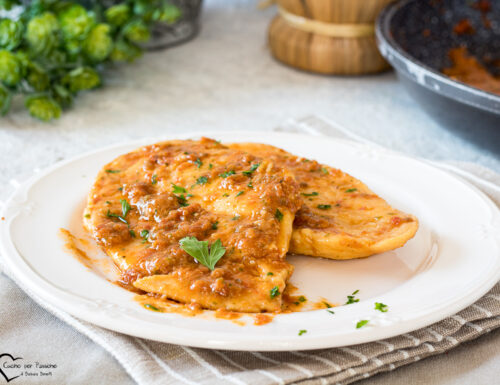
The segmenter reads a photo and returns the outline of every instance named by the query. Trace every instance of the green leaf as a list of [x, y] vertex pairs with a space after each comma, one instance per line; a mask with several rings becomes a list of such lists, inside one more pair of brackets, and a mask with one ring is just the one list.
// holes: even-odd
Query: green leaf
[[369, 320], [359, 320], [361, 321], [357, 322], [356, 327], [358, 329], [368, 324], [369, 322]]
[[351, 188], [344, 191], [347, 193], [349, 193], [357, 191], [357, 188]]
[[207, 267], [211, 270], [214, 270], [216, 264], [222, 257], [225, 254], [226, 250], [222, 245], [220, 239], [217, 240], [210, 246], [210, 251], [208, 241], [200, 241], [195, 237], [185, 237], [179, 241], [180, 246], [182, 250], [183, 250], [196, 259], [198, 262]]
[[317, 205], [317, 208], [324, 210], [327, 210], [331, 208], [331, 205], [327, 204], [321, 204]]
[[219, 177], [226, 178], [230, 176], [235, 174], [235, 171], [233, 170], [229, 170], [231, 171], [227, 171], [218, 175], [221, 176]]
[[283, 215], [281, 211], [278, 209], [276, 209], [275, 216], [276, 220], [277, 219], [280, 223], [283, 218]]
[[247, 176], [251, 176], [256, 169], [260, 166], [260, 163], [256, 163], [255, 165], [254, 163], [248, 171], [243, 171], [242, 174]]
[[173, 193], [176, 194], [188, 193], [186, 192], [188, 191], [184, 188], [180, 186], [178, 186], [174, 184], [172, 184], [173, 189]]
[[387, 312], [388, 310], [388, 306], [386, 304], [375, 302], [375, 307], [374, 309], [379, 311], [382, 312]]
[[307, 333], [307, 330], [303, 329], [304, 330], [300, 330], [298, 333], [299, 336], [301, 336], [306, 333]]
[[131, 207], [127, 200], [123, 199], [119, 201], [121, 202], [123, 218], [124, 216], [125, 218], [131, 209]]
[[306, 197], [318, 196], [320, 194], [317, 192], [313, 192], [309, 193], [302, 193], [300, 194]]
[[197, 179], [196, 184], [201, 184], [199, 185], [206, 184], [208, 182], [208, 178], [206, 176], [202, 176]]
[[281, 294], [279, 290], [279, 288], [280, 287], [277, 286], [273, 287], [270, 291], [270, 295], [271, 299], [273, 299], [279, 295]]
[[201, 167], [203, 164], [203, 162], [198, 158], [193, 162], [196, 164], [197, 168], [201, 168]]

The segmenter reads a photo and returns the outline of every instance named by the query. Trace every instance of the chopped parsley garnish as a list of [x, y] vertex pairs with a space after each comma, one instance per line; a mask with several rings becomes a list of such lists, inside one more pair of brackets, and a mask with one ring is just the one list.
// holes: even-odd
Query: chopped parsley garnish
[[298, 334], [300, 336], [301, 336], [306, 333], [307, 333], [307, 330], [303, 329], [299, 331]]
[[219, 177], [226, 178], [230, 176], [235, 174], [235, 171], [233, 170], [229, 170], [231, 171], [227, 171], [218, 175], [221, 176]]
[[270, 295], [271, 299], [273, 299], [279, 295], [281, 294], [279, 290], [279, 288], [280, 287], [277, 286], [273, 287], [270, 291]]
[[347, 296], [348, 301], [344, 305], [351, 304], [359, 302], [359, 299], [355, 298], [355, 295], [360, 291], [358, 290], [357, 290], [352, 293], [352, 294]]
[[89, 218], [92, 216], [89, 214], [85, 214], [85, 218]]
[[106, 169], [105, 172], [108, 173], [113, 174], [118, 173], [122, 170], [120, 170]]
[[299, 296], [298, 301], [301, 302], [305, 302], [308, 300], [303, 296]]
[[105, 201], [105, 203], [109, 205], [110, 204], [112, 203], [109, 201]]
[[193, 162], [196, 164], [197, 168], [199, 168], [203, 165], [202, 161], [198, 158]]
[[188, 193], [187, 192], [187, 190], [185, 188], [178, 186], [174, 184], [172, 184], [173, 189], [173, 193], [176, 194]]
[[127, 220], [119, 214], [111, 213], [109, 209], [108, 209], [107, 213], [107, 217], [112, 218], [116, 218], [123, 222], [123, 223], [128, 224]]
[[178, 196], [177, 197], [178, 202], [181, 207], [185, 207], [189, 206], [189, 202], [188, 204], [186, 198], [184, 195], [185, 194], [182, 194]]
[[325, 168], [323, 167], [319, 170], [324, 174], [328, 174], [328, 170]]
[[129, 232], [129, 234], [132, 236], [130, 237], [136, 238], [136, 234], [134, 230], [130, 229]]
[[150, 304], [144, 304], [144, 306], [146, 309], [155, 311], [159, 312], [160, 310], [160, 309]]
[[130, 205], [127, 201], [128, 200], [122, 199], [120, 202], [122, 207], [122, 211], [123, 217], [126, 217], [130, 210], [131, 210], [131, 206]]
[[319, 209], [326, 210], [331, 208], [331, 205], [327, 204], [321, 204], [317, 205], [318, 210]]
[[240, 218], [240, 216], [238, 215], [234, 216], [232, 219], [233, 221], [241, 219]]
[[347, 193], [349, 193], [357, 191], [357, 188], [351, 188], [344, 191]]
[[324, 301], [322, 303], [324, 304], [326, 308], [330, 308], [333, 306], [328, 303], [329, 302]]
[[280, 223], [283, 218], [283, 215], [281, 211], [278, 209], [276, 209], [275, 216], [276, 220], [277, 219]]
[[210, 163], [209, 166], [210, 171], [213, 167], [213, 164]]
[[227, 197], [230, 195], [227, 193], [225, 193], [221, 196], [223, 197]]
[[141, 229], [140, 235], [143, 239], [143, 243], [145, 243], [149, 237], [149, 231], [145, 229], [143, 229], [142, 231]]
[[247, 184], [247, 188], [248, 187], [252, 189], [253, 187], [253, 185], [251, 181]]
[[152, 185], [157, 184], [157, 180], [158, 176], [155, 174], [153, 174], [152, 176], [151, 183], [154, 184]]
[[123, 187], [119, 187], [118, 190], [118, 191], [122, 192], [123, 191]]
[[260, 166], [260, 163], [256, 163], [255, 165], [254, 163], [248, 171], [243, 171], [242, 174], [246, 176], [251, 176], [256, 169]]
[[268, 271], [267, 276], [272, 276], [275, 274], [273, 272], [269, 272]]
[[359, 320], [361, 321], [357, 322], [356, 327], [358, 329], [368, 324], [369, 322], [369, 320]]
[[208, 178], [206, 176], [202, 176], [198, 178], [197, 177], [196, 184], [201, 184], [199, 185], [206, 184], [208, 182]]
[[244, 191], [241, 191], [237, 193], [236, 196], [237, 197], [242, 195], [243, 193], [244, 195]]
[[388, 310], [388, 306], [386, 304], [375, 302], [375, 310], [379, 310], [381, 312], [387, 312]]
[[333, 315], [335, 314], [335, 312], [331, 310], [327, 310], [327, 312]]
[[310, 193], [301, 193], [301, 195], [308, 197], [317, 196], [320, 194], [317, 192], [312, 192]]
[[225, 253], [227, 249], [222, 246], [220, 239], [218, 239], [209, 247], [208, 241], [200, 241], [195, 237], [185, 237], [179, 241], [181, 249], [185, 251], [203, 265], [207, 267], [211, 270], [214, 270], [216, 264], [222, 257]]

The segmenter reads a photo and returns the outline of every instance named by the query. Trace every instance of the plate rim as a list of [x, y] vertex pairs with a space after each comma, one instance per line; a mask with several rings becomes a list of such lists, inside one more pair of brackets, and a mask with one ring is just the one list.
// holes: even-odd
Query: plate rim
[[[52, 290], [57, 289], [55, 293], [45, 290], [41, 291], [42, 295], [34, 294], [39, 287], [32, 275], [38, 276], [19, 253], [9, 235], [9, 221], [0, 221], [0, 249], [4, 256], [3, 260], [17, 283], [30, 295], [43, 301], [61, 311], [104, 328], [140, 338], [195, 347], [245, 351], [264, 351], [309, 350], [354, 345], [389, 338], [423, 328], [448, 317], [469, 306], [489, 291], [500, 280], [500, 253], [496, 259], [496, 269], [492, 269], [488, 279], [483, 278], [481, 283], [475, 285], [475, 289], [442, 309], [437, 312], [394, 323], [389, 328], [381, 326], [374, 328], [361, 329], [342, 337], [334, 336], [338, 341], [327, 340], [324, 336], [310, 336], [298, 340], [292, 336], [286, 336], [286, 340], [276, 340], [272, 342], [252, 341], [245, 342], [246, 346], [241, 346], [241, 342], [214, 339], [198, 343], [192, 339], [187, 341], [181, 336], [172, 335], [166, 339], [153, 335], [154, 331], [143, 330], [142, 332], [132, 331], [124, 325], [109, 320], [109, 316], [94, 312], [87, 312], [57, 295], [58, 288], [50, 282], [46, 283]], [[117, 143], [89, 151], [59, 162], [34, 175], [19, 186], [11, 195], [2, 209], [0, 215], [4, 217], [16, 197], [27, 193], [32, 186], [54, 171], [71, 163], [95, 154], [127, 146], [140, 146], [165, 140], [196, 138], [203, 136], [213, 136], [218, 137], [228, 134], [236, 136], [256, 136], [263, 133], [281, 136], [313, 138], [309, 135], [285, 132], [247, 131], [207, 131], [143, 138]], [[471, 190], [492, 209], [492, 215], [500, 217], [500, 209], [480, 190], [470, 183], [459, 177], [435, 166], [429, 161], [424, 160], [381, 147], [346, 139], [321, 136], [320, 139], [368, 148], [376, 152], [380, 152], [414, 161], [421, 165], [447, 175]], [[495, 237], [497, 249], [500, 252], [500, 237]], [[23, 268], [15, 263], [16, 257], [20, 261]], [[168, 329], [176, 330], [180, 329], [165, 325]]]

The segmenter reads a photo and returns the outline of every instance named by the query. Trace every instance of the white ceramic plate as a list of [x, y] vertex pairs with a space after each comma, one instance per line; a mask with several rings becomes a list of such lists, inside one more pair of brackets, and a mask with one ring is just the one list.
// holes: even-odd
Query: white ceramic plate
[[[303, 350], [356, 344], [389, 337], [424, 327], [455, 313], [472, 303], [488, 291], [500, 279], [500, 214], [495, 205], [478, 190], [456, 178], [423, 162], [362, 144], [319, 137], [279, 133], [212, 132], [203, 134], [228, 142], [249, 141], [270, 143], [295, 153], [340, 168], [367, 183], [374, 191], [396, 207], [418, 216], [420, 228], [415, 238], [400, 249], [361, 260], [335, 261], [295, 256], [289, 257], [296, 269], [291, 281], [312, 301], [324, 298], [333, 303], [345, 303], [347, 295], [358, 289], [359, 303], [335, 308], [333, 315], [324, 310], [277, 315], [272, 323], [262, 326], [254, 326], [251, 319], [242, 318], [246, 326], [240, 326], [230, 321], [217, 319], [209, 311], [197, 317], [151, 312], [141, 307], [132, 299], [134, 295], [104, 279], [105, 272], [87, 268], [64, 249], [58, 229], [66, 228], [78, 235], [82, 233], [80, 219], [86, 196], [99, 169], [117, 156], [145, 144], [157, 141], [149, 139], [99, 150], [59, 164], [44, 172], [20, 188], [6, 205], [0, 225], [0, 238], [3, 256], [8, 267], [23, 286], [54, 306], [82, 319], [112, 330], [154, 340], [200, 347], [239, 350]], [[390, 307], [386, 314], [374, 310], [374, 302], [383, 302]], [[356, 322], [366, 319], [370, 322], [364, 327], [356, 330]], [[197, 133], [176, 137], [198, 138]], [[297, 331], [305, 329], [307, 333], [299, 336]]]

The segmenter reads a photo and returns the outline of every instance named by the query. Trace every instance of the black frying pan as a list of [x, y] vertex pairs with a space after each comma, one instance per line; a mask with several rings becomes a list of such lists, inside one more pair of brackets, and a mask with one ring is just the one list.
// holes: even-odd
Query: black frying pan
[[[376, 31], [377, 43], [382, 54], [391, 64], [409, 91], [432, 116], [443, 125], [493, 151], [496, 155], [500, 155], [500, 95], [492, 94], [451, 79], [439, 71], [451, 65], [448, 55], [450, 49], [465, 45], [468, 51], [475, 56], [494, 74], [500, 75], [499, 68], [490, 64], [500, 59], [500, 0], [490, 0], [491, 11], [485, 14], [473, 6], [478, 0], [404, 0], [388, 6], [379, 17]], [[475, 30], [474, 34], [454, 34], [454, 28], [462, 19], [467, 19]], [[489, 26], [484, 20], [485, 15], [489, 21]]]

